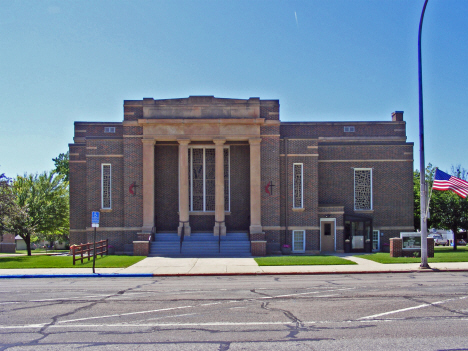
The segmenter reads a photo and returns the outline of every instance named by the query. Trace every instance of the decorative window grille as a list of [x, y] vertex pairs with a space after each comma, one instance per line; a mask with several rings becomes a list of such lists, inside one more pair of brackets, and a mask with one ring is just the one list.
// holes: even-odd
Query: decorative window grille
[[101, 177], [101, 208], [104, 209], [111, 209], [111, 165], [109, 164], [102, 164]]
[[[189, 148], [189, 190], [190, 210], [206, 212], [215, 211], [215, 148], [199, 147]], [[229, 149], [225, 147], [223, 152], [224, 158], [224, 183], [225, 187], [224, 192], [225, 211], [230, 211], [230, 193], [229, 160]]]
[[115, 127], [104, 127], [104, 133], [115, 133]]
[[344, 132], [355, 132], [355, 127], [353, 126], [345, 126], [344, 128]]
[[354, 169], [354, 204], [355, 210], [372, 210], [372, 169]]
[[293, 164], [293, 207], [296, 208], [303, 208], [303, 164]]

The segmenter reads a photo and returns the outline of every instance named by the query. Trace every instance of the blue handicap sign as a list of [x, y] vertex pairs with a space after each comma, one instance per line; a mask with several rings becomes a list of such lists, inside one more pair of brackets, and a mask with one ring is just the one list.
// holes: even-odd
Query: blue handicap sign
[[100, 214], [98, 211], [93, 211], [92, 214], [92, 223], [94, 223], [99, 224], [99, 220]]

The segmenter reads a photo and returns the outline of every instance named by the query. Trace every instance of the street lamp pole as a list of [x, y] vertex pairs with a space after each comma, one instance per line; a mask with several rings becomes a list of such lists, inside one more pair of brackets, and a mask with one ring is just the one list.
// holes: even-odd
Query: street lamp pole
[[424, 139], [423, 109], [422, 79], [421, 50], [421, 35], [424, 16], [428, 0], [425, 1], [420, 19], [418, 41], [418, 65], [419, 87], [419, 131], [420, 153], [420, 201], [421, 233], [421, 261], [420, 268], [429, 268], [427, 257], [427, 213], [426, 208], [427, 202], [426, 191], [425, 170]]

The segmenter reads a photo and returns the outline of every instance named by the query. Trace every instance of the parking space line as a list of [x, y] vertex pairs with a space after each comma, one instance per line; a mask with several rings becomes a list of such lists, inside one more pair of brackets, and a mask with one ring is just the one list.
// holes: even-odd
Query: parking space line
[[69, 323], [73, 322], [89, 320], [107, 318], [127, 316], [134, 315], [151, 313], [160, 312], [190, 308], [194, 308], [211, 305], [215, 305], [229, 303], [237, 303], [262, 300], [267, 299], [271, 299], [287, 297], [301, 296], [309, 294], [315, 294], [346, 290], [351, 290], [355, 288], [342, 288], [340, 289], [335, 289], [314, 291], [305, 293], [290, 294], [284, 295], [270, 296], [266, 296], [248, 299], [237, 300], [233, 300], [225, 302], [220, 302], [208, 303], [196, 305], [191, 305], [160, 309], [141, 311], [116, 314], [99, 316], [88, 317], [82, 318], [63, 321], [59, 321], [58, 323]]
[[441, 304], [451, 301], [459, 300], [467, 298], [468, 296], [464, 296], [464, 297], [448, 299], [446, 300], [439, 301], [432, 303], [427, 303], [416, 306], [386, 312], [369, 316], [362, 317], [357, 319], [358, 320], [371, 319], [391, 314], [413, 310], [422, 308]]

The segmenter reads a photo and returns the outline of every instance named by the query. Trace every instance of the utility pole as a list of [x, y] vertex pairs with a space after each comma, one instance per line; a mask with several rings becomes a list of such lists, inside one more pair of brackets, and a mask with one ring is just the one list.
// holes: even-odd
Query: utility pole
[[418, 65], [419, 87], [419, 130], [420, 152], [420, 201], [421, 233], [421, 261], [420, 268], [425, 269], [429, 269], [427, 257], [427, 214], [426, 207], [427, 201], [426, 192], [425, 169], [426, 171], [424, 149], [424, 135], [423, 112], [422, 74], [421, 55], [421, 35], [424, 16], [428, 0], [425, 1], [420, 19], [418, 41]]

